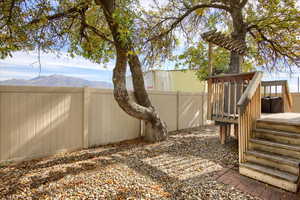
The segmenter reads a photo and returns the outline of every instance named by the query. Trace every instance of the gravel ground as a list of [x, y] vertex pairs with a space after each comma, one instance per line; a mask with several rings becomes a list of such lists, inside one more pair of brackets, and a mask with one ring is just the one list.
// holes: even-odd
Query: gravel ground
[[53, 157], [8, 165], [0, 167], [0, 199], [202, 199], [206, 200], [233, 199], [256, 199], [216, 180], [221, 169], [228, 168], [237, 169], [238, 161], [237, 142], [233, 138], [224, 146], [220, 145], [218, 138], [218, 129], [212, 126], [195, 129], [173, 132], [168, 140], [160, 143], [148, 144], [139, 140], [135, 140], [112, 145], [108, 145], [95, 148], [57, 155]]

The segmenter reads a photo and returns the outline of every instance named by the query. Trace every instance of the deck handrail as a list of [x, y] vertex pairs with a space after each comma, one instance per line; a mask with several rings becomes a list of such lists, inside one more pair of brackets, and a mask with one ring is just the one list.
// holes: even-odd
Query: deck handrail
[[249, 148], [249, 141], [252, 136], [252, 131], [255, 127], [256, 120], [260, 118], [261, 114], [261, 86], [262, 72], [255, 72], [255, 74], [253, 78], [248, 85], [237, 104], [239, 116], [238, 122], [239, 148], [239, 163], [245, 162], [245, 153]]
[[271, 87], [275, 87], [275, 93], [277, 96], [277, 86], [281, 86], [282, 87], [281, 92], [282, 93], [281, 96], [283, 97], [284, 101], [284, 108], [285, 108], [284, 112], [290, 112], [292, 108], [293, 102], [291, 94], [289, 90], [288, 81], [286, 80], [275, 80], [273, 81], [262, 81], [262, 86], [264, 90], [264, 96], [266, 96], [266, 88], [269, 87], [270, 87], [270, 96], [272, 96]]
[[209, 120], [214, 120], [220, 122], [237, 123], [238, 116], [236, 104], [239, 99], [241, 94], [243, 93], [245, 88], [249, 83], [255, 74], [255, 72], [246, 72], [248, 73], [232, 74], [227, 74], [212, 76], [208, 77], [208, 110], [207, 114]]
[[289, 90], [288, 81], [285, 81], [285, 92], [288, 102], [289, 108], [291, 111], [293, 104], [292, 96]]
[[237, 107], [241, 107], [240, 108], [242, 112], [248, 104], [252, 98], [261, 82], [262, 77], [263, 73], [259, 71], [256, 71], [252, 79], [244, 92], [239, 100], [237, 104]]
[[243, 72], [245, 73], [233, 74], [226, 74], [210, 76], [206, 79], [210, 80], [208, 79], [221, 81], [236, 80], [251, 80], [255, 73], [256, 72]]

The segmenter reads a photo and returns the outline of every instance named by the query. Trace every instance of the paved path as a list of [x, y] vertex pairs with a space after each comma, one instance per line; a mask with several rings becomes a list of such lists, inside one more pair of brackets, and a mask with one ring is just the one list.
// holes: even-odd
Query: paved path
[[238, 171], [230, 169], [225, 169], [221, 171], [220, 170], [217, 180], [225, 184], [231, 185], [237, 189], [249, 194], [260, 198], [263, 200], [300, 200], [300, 190], [297, 194], [285, 191], [275, 187], [266, 184], [247, 177], [245, 176], [241, 176], [238, 172]]

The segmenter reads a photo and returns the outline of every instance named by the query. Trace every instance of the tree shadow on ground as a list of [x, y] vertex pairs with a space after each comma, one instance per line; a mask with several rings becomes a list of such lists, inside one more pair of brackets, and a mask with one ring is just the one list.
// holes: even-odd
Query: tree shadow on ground
[[[21, 180], [23, 176], [24, 177], [28, 174], [34, 171], [39, 171], [48, 168], [65, 165], [83, 162], [95, 159], [101, 157], [106, 156], [110, 156], [117, 153], [121, 153], [130, 149], [131, 149], [133, 144], [137, 146], [143, 146], [147, 144], [138, 139], [118, 144], [108, 145], [103, 149], [99, 151], [93, 151], [97, 148], [92, 148], [87, 150], [83, 150], [81, 154], [79, 155], [71, 153], [65, 154], [61, 156], [51, 158], [37, 159], [22, 162], [10, 165], [0, 168], [0, 199], [16, 193], [23, 190], [23, 188], [27, 188], [28, 184], [23, 184]], [[53, 172], [50, 170], [47, 177], [43, 178], [38, 176], [33, 177], [32, 182], [28, 185], [32, 188], [36, 188], [44, 184], [48, 184], [54, 181], [64, 178], [65, 176], [73, 174], [73, 175], [81, 173], [92, 169], [85, 167], [84, 163], [80, 165], [82, 166], [75, 169], [68, 168]], [[103, 160], [99, 159], [101, 160], [97, 160], [97, 164], [93, 163], [95, 169], [99, 165], [103, 167], [115, 163], [113, 160]]]
[[[180, 180], [175, 176], [169, 174], [157, 166], [152, 165], [146, 162], [145, 159], [154, 159], [162, 154], [166, 154], [176, 158], [174, 163], [170, 162], [164, 165], [169, 166], [181, 165], [177, 159], [183, 159], [191, 157], [208, 160], [224, 167], [235, 165], [237, 162], [237, 141], [231, 140], [225, 145], [221, 145], [216, 134], [216, 129], [209, 129], [205, 130], [206, 137], [201, 136], [203, 129], [187, 131], [181, 134], [172, 134], [168, 141], [155, 144], [148, 144], [138, 140], [113, 145], [109, 145], [102, 147], [93, 149], [83, 150], [79, 155], [70, 153], [56, 158], [33, 160], [28, 162], [24, 162], [4, 168], [0, 169], [0, 177], [1, 181], [0, 188], [0, 198], [4, 198], [22, 191], [24, 188], [33, 189], [37, 188], [43, 185], [58, 181], [69, 175], [75, 176], [75, 175], [95, 170], [101, 170], [101, 168], [114, 164], [119, 163], [125, 164], [130, 168], [143, 176], [149, 177], [154, 181], [158, 183], [173, 197], [180, 198], [184, 198], [179, 190], [189, 184], [191, 180], [195, 182], [201, 182], [203, 175], [196, 174], [184, 180]], [[48, 175], [37, 175], [31, 176], [29, 184], [22, 183], [21, 178], [34, 171], [40, 171], [45, 169]], [[33, 197], [41, 197], [47, 193], [51, 194], [49, 190], [41, 192], [35, 191]], [[236, 156], [235, 162], [232, 164], [232, 158], [227, 160], [226, 155], [232, 157]], [[128, 196], [130, 193], [123, 191], [118, 196]], [[50, 168], [66, 165], [59, 170]], [[212, 176], [216, 172], [211, 172], [204, 175]], [[69, 164], [76, 164], [77, 166], [68, 167]]]

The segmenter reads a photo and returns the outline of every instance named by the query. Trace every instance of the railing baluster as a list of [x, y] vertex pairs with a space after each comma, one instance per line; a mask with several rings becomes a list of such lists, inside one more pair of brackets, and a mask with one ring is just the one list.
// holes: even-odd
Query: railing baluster
[[238, 82], [234, 81], [234, 110], [233, 115], [234, 113], [234, 120], [236, 116], [236, 112], [237, 108], [236, 110], [237, 98], [237, 83]]
[[280, 95], [282, 98], [283, 100], [284, 96], [284, 88], [282, 84], [280, 85], [281, 87], [281, 95]]
[[219, 95], [219, 83], [217, 80], [216, 85], [216, 115], [218, 115], [218, 109]]
[[244, 88], [244, 80], [242, 80], [241, 83], [241, 94], [243, 94]]
[[244, 153], [248, 150], [249, 144], [249, 140], [251, 137], [251, 133], [253, 128], [255, 128], [255, 120], [259, 118], [260, 114], [260, 94], [261, 88], [260, 83], [262, 75], [261, 71], [257, 73], [250, 82], [247, 87], [247, 88], [239, 100], [238, 104], [237, 105], [239, 108], [239, 162], [241, 163], [245, 161]]
[[220, 118], [222, 107], [221, 108], [222, 100], [222, 82], [220, 82], [219, 85], [219, 105], [218, 103], [219, 107], [218, 105], [218, 112]]
[[224, 98], [225, 94], [224, 96], [225, 89], [225, 85], [223, 80], [221, 83], [221, 92], [220, 97], [221, 95], [221, 101], [220, 106], [221, 104], [221, 110], [220, 108], [221, 112], [221, 116], [223, 119], [224, 115]]
[[253, 77], [255, 73], [251, 72], [252, 73], [245, 73], [229, 75], [228, 74], [215, 76], [210, 77], [208, 81], [211, 83], [209, 98], [211, 103], [209, 107], [210, 109], [209, 115], [211, 119], [223, 122], [233, 123], [237, 123], [238, 111], [236, 107], [237, 102], [245, 89], [245, 87]]
[[232, 90], [231, 86], [231, 82], [229, 80], [228, 85], [228, 108], [227, 113], [228, 111], [228, 117], [230, 117], [231, 111], [231, 88]]
[[216, 112], [215, 108], [216, 100], [216, 84], [214, 81], [213, 86], [213, 94], [214, 92], [213, 97], [213, 106], [212, 104], [213, 110], [213, 114], [214, 116]]
[[216, 115], [218, 115], [218, 109], [219, 95], [219, 84], [217, 80], [216, 85]]
[[220, 96], [221, 92], [221, 84], [219, 81], [218, 86], [218, 102], [217, 106], [218, 104], [217, 108], [218, 112], [218, 117], [220, 114], [220, 104], [221, 100]]
[[[288, 90], [287, 80], [277, 80], [275, 81], [264, 81], [262, 82], [261, 87], [263, 87], [264, 91], [265, 92], [263, 93], [268, 92], [271, 97], [272, 95], [272, 87], [275, 87], [275, 91], [274, 91], [273, 95], [278, 96], [280, 96], [283, 100], [284, 113], [285, 112], [290, 112], [292, 105], [292, 99]], [[266, 91], [268, 89], [271, 91]], [[265, 97], [265, 94], [264, 95]]]

